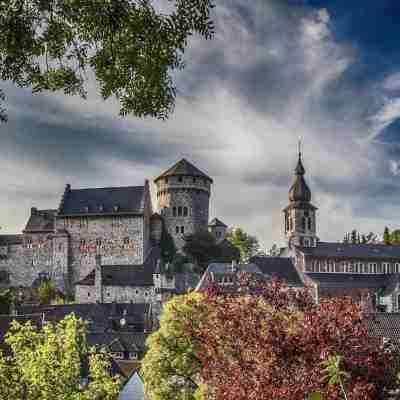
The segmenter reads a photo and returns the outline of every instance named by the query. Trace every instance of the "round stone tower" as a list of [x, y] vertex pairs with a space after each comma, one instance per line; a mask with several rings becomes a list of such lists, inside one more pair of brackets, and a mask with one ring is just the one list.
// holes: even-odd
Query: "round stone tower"
[[202, 231], [207, 231], [208, 227], [209, 209], [209, 203], [212, 179], [192, 164], [186, 160], [182, 159], [154, 180], [157, 188], [157, 202], [158, 210], [164, 221], [164, 227], [173, 238], [176, 247], [180, 252], [185, 243], [184, 236]]

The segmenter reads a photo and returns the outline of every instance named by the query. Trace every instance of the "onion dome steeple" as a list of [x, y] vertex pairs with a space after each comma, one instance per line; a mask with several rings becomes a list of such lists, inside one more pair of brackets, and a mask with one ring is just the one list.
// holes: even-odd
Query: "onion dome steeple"
[[295, 172], [296, 177], [294, 182], [289, 191], [289, 198], [290, 202], [304, 202], [309, 203], [311, 200], [311, 192], [309, 188], [304, 179], [305, 171], [304, 167], [302, 163], [301, 151], [299, 151], [297, 167], [296, 165]]
[[289, 248], [293, 245], [296, 246], [305, 247], [316, 246], [318, 239], [316, 235], [316, 210], [318, 209], [311, 204], [311, 192], [304, 178], [305, 173], [305, 169], [302, 162], [302, 155], [299, 142], [299, 148], [297, 165], [295, 169], [295, 180], [289, 191], [289, 205], [284, 209], [285, 221], [285, 234], [289, 243]]

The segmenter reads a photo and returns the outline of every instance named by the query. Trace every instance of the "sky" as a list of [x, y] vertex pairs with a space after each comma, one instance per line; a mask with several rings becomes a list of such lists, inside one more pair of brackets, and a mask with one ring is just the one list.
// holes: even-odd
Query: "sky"
[[273, 243], [284, 245], [282, 209], [288, 204], [288, 193], [297, 159], [297, 143], [301, 136], [306, 179], [312, 191], [312, 203], [318, 207], [317, 222], [318, 237], [325, 241], [339, 241], [350, 229], [381, 234], [385, 226], [399, 228], [400, 192], [400, 54], [398, 47], [400, 28], [400, 3], [396, 0], [332, 0], [219, 0], [213, 14], [216, 30], [215, 38], [209, 42], [194, 36], [185, 54], [186, 68], [174, 77], [178, 92], [175, 111], [168, 121], [118, 117], [118, 104], [115, 100], [103, 101], [97, 94], [95, 82], [89, 82], [88, 100], [51, 93], [33, 94], [27, 89], [18, 89], [7, 83], [0, 83], [6, 94], [9, 122], [0, 126], [0, 174], [1, 178], [0, 207], [1, 233], [19, 233], [24, 227], [32, 206], [40, 208], [57, 208], [66, 183], [70, 183], [73, 188], [134, 185], [142, 185], [145, 179], [153, 179], [181, 158], [186, 158], [214, 178], [210, 207], [210, 219], [216, 216], [230, 226], [239, 226], [258, 238], [263, 249], [269, 249]]

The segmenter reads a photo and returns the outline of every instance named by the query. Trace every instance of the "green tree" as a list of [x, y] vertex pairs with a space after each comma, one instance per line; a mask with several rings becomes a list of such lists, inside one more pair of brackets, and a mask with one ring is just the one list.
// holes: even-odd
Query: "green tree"
[[227, 235], [227, 239], [235, 246], [240, 250], [241, 262], [247, 262], [252, 256], [256, 255], [259, 249], [259, 243], [256, 237], [247, 234], [244, 230], [240, 228], [235, 228], [237, 229], [230, 230]]
[[[31, 87], [33, 92], [64, 90], [64, 94], [86, 96], [87, 70], [93, 71], [98, 84], [101, 96], [105, 99], [114, 96], [120, 101], [120, 115], [132, 114], [140, 117], [149, 116], [165, 119], [172, 110], [176, 92], [171, 73], [184, 67], [183, 56], [189, 38], [195, 33], [207, 39], [212, 38], [214, 29], [211, 18], [212, 0], [175, 0], [173, 10], [169, 13], [159, 12], [150, 0], [8, 0], [0, 2], [0, 79], [10, 81], [19, 87]], [[0, 110], [1, 120], [7, 119], [3, 106]], [[4, 99], [4, 93], [0, 91], [0, 101]]]
[[8, 314], [11, 312], [11, 308], [14, 302], [15, 302], [15, 298], [14, 295], [10, 289], [7, 289], [0, 292], [0, 314]]
[[388, 227], [386, 226], [384, 230], [383, 239], [385, 245], [390, 245], [391, 243], [391, 237], [390, 232]]
[[[37, 400], [63, 400], [67, 399], [86, 400], [92, 399], [111, 400], [116, 400], [120, 389], [120, 383], [118, 378], [113, 378], [110, 373], [110, 363], [106, 355], [89, 350], [86, 341], [86, 334], [85, 323], [73, 315], [69, 315], [57, 324], [47, 324], [39, 331], [29, 323], [23, 325], [14, 321], [5, 339], [6, 343], [11, 348], [11, 356], [6, 356], [0, 353], [0, 399]], [[86, 360], [88, 360], [89, 372], [89, 382], [86, 386], [82, 384], [83, 373]]]
[[59, 293], [54, 284], [51, 280], [44, 280], [40, 285], [37, 290], [37, 294], [38, 300], [41, 304], [47, 305], [51, 304], [52, 301], [57, 299], [59, 297]]
[[151, 400], [200, 400], [204, 393], [204, 388], [195, 380], [199, 373], [200, 364], [196, 354], [196, 347], [186, 334], [188, 323], [192, 329], [197, 330], [207, 314], [207, 308], [201, 301], [202, 296], [199, 292], [181, 296], [176, 296], [165, 305], [161, 317], [159, 330], [152, 334], [147, 341], [148, 349], [142, 363], [142, 369], [146, 392]]
[[206, 231], [202, 231], [194, 234], [188, 235], [185, 238], [185, 243], [183, 249], [184, 253], [191, 257], [195, 263], [197, 267], [198, 272], [202, 273], [207, 267], [210, 262], [219, 260], [220, 253], [220, 249], [216, 242], [215, 236]]
[[176, 253], [176, 249], [173, 238], [172, 237], [167, 231], [164, 226], [163, 228], [160, 242], [161, 256], [162, 258], [165, 263], [169, 263], [173, 261], [175, 257]]

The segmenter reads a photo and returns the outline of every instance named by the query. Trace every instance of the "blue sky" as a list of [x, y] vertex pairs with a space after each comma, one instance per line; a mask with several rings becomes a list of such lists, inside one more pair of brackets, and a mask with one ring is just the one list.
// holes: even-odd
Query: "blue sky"
[[89, 81], [89, 100], [48, 93], [33, 96], [29, 90], [16, 89], [7, 83], [2, 84], [8, 98], [9, 123], [0, 125], [2, 155], [0, 162], [2, 180], [0, 224], [4, 233], [19, 232], [24, 226], [31, 206], [56, 209], [66, 182], [78, 187], [138, 185], [157, 176], [180, 158], [185, 157], [215, 178], [210, 212], [230, 225], [242, 227], [259, 238], [266, 249], [274, 243], [284, 244], [282, 210], [287, 204], [287, 193], [293, 178], [298, 138], [302, 136], [306, 177], [313, 194], [313, 202], [318, 208], [318, 234], [322, 240], [340, 240], [345, 232], [353, 228], [381, 233], [385, 225], [395, 229], [400, 226], [398, 220], [400, 189], [400, 52], [398, 46], [400, 30], [400, 4], [396, 1], [219, 0], [214, 13], [216, 33], [214, 41], [206, 42], [194, 37], [185, 56], [187, 68], [175, 77], [179, 94], [174, 115], [167, 121], [118, 117], [118, 104], [113, 100], [104, 103], [96, 94], [96, 82]]

